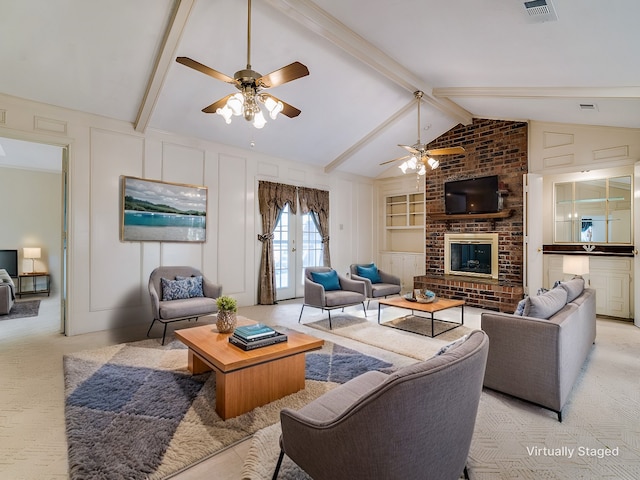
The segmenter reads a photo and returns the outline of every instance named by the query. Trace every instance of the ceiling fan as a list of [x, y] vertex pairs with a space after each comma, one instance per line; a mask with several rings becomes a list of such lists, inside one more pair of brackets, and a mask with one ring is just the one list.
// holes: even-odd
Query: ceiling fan
[[399, 144], [399, 146], [410, 152], [410, 154], [391, 160], [383, 162], [379, 165], [383, 165], [404, 160], [408, 160], [399, 166], [405, 174], [406, 169], [417, 170], [418, 175], [424, 175], [426, 172], [426, 167], [429, 166], [432, 170], [438, 168], [440, 162], [431, 156], [461, 154], [465, 152], [464, 147], [453, 147], [427, 150], [427, 145], [422, 143], [420, 139], [420, 105], [424, 93], [421, 91], [415, 91], [414, 95], [417, 101], [418, 111], [418, 139], [416, 144], [410, 146]]
[[261, 90], [275, 87], [308, 75], [310, 70], [300, 62], [294, 62], [266, 75], [262, 75], [251, 68], [250, 60], [251, 42], [251, 0], [248, 0], [247, 45], [247, 64], [245, 69], [237, 71], [232, 78], [226, 75], [187, 57], [176, 57], [177, 62], [221, 81], [234, 85], [240, 92], [226, 96], [201, 110], [206, 113], [216, 113], [224, 117], [226, 123], [231, 123], [232, 115], [238, 116], [242, 115], [248, 121], [252, 121], [255, 128], [262, 128], [266, 122], [259, 104], [264, 104], [271, 118], [275, 119], [280, 112], [284, 115], [291, 118], [298, 116], [301, 111], [272, 95], [262, 92]]

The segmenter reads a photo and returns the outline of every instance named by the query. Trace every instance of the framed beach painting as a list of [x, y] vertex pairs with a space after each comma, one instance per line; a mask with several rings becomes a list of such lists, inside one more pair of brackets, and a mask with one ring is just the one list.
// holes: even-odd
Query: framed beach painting
[[121, 240], [126, 241], [192, 242], [206, 242], [207, 187], [159, 181], [132, 177], [122, 176]]

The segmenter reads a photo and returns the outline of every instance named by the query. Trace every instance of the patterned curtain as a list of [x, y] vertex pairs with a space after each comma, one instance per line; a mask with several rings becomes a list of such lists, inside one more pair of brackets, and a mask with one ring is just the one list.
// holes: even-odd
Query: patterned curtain
[[329, 192], [327, 191], [302, 187], [298, 187], [298, 195], [301, 208], [303, 214], [311, 212], [315, 224], [322, 237], [323, 251], [323, 262], [324, 266], [331, 267], [329, 244]]
[[259, 209], [262, 219], [262, 234], [258, 236], [258, 240], [262, 242], [262, 255], [260, 267], [260, 275], [258, 295], [258, 303], [268, 305], [276, 303], [276, 293], [275, 270], [273, 250], [273, 233], [284, 207], [288, 202], [291, 213], [296, 214], [296, 186], [260, 181], [258, 188]]

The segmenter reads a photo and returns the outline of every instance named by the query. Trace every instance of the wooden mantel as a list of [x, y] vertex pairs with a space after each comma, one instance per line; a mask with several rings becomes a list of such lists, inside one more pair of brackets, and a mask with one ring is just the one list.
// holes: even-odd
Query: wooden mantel
[[492, 220], [492, 228], [495, 229], [495, 220], [508, 218], [513, 214], [513, 210], [509, 209], [493, 213], [473, 213], [457, 214], [435, 213], [426, 215], [432, 220], [443, 221], [447, 222], [447, 228], [449, 228], [450, 221], [454, 221], [459, 220], [459, 221], [476, 220]]

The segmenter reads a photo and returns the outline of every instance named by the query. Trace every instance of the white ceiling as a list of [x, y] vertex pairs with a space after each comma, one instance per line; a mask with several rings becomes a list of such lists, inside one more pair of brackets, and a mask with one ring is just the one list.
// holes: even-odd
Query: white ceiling
[[[175, 62], [175, 56], [187, 56], [230, 76], [246, 66], [246, 0], [0, 0], [0, 89], [2, 93], [131, 122], [140, 133], [153, 128], [246, 148], [253, 142], [257, 151], [334, 170], [377, 177], [390, 168], [378, 164], [403, 154], [397, 143], [414, 144], [417, 136], [414, 90], [424, 90], [427, 100], [421, 109], [421, 141], [430, 141], [460, 123], [469, 123], [472, 117], [543, 121], [640, 128], [640, 65], [638, 61], [640, 1], [552, 0], [559, 20], [541, 23], [530, 20], [521, 0], [314, 0], [253, 0], [251, 67], [263, 75], [298, 60], [310, 69], [310, 75], [268, 91], [303, 111], [299, 117], [292, 119], [282, 116], [258, 131], [238, 116], [228, 126], [220, 116], [201, 113], [201, 109], [235, 90], [231, 86]], [[579, 103], [594, 103], [596, 110], [582, 111]]]

